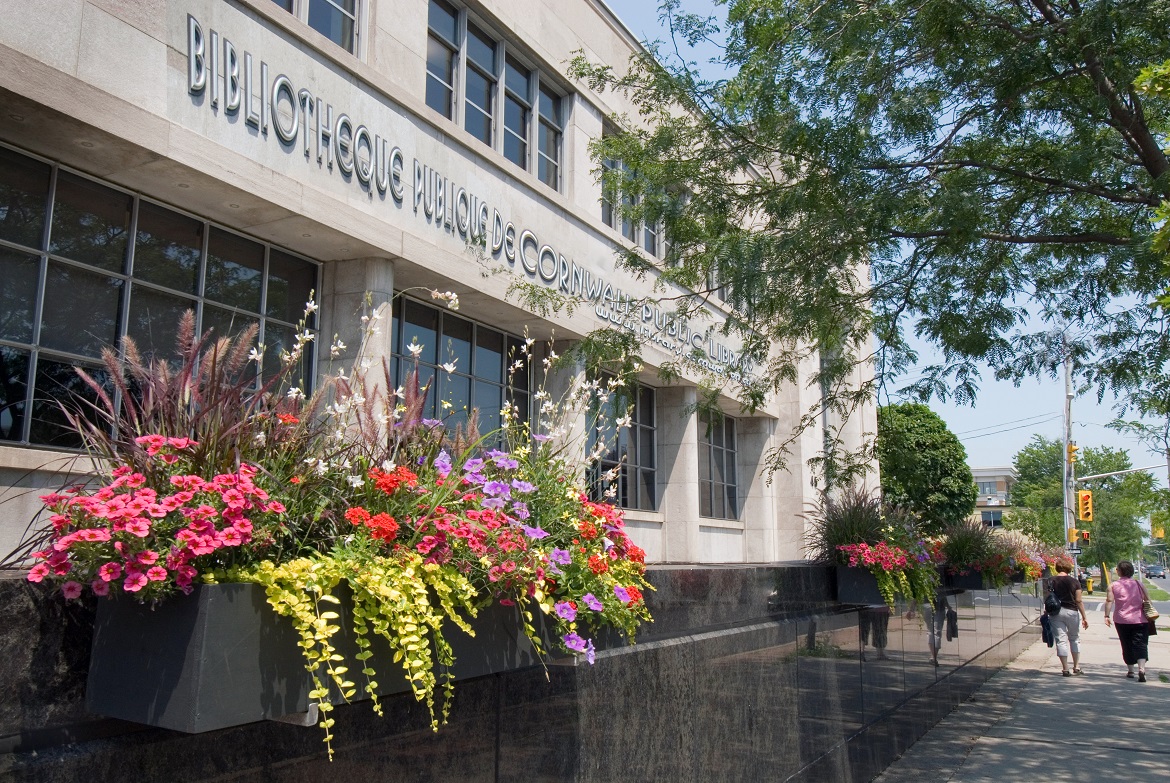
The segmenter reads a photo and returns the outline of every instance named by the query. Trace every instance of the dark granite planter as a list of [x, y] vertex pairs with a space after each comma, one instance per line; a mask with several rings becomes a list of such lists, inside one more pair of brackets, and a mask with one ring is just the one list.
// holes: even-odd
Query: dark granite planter
[[867, 569], [862, 567], [854, 567], [838, 565], [836, 569], [837, 600], [841, 603], [848, 604], [871, 605], [884, 605], [885, 601], [878, 588], [877, 581], [873, 574]]
[[[87, 708], [97, 714], [190, 733], [204, 732], [307, 711], [311, 684], [292, 624], [268, 607], [263, 587], [249, 584], [200, 585], [190, 596], [178, 597], [152, 609], [130, 600], [101, 600], [98, 606], [86, 694]], [[443, 630], [457, 657], [453, 672], [459, 680], [536, 664], [538, 660], [518, 621], [515, 608], [496, 605], [482, 611], [473, 622], [474, 639], [449, 622]], [[409, 690], [400, 664], [393, 663], [387, 646], [375, 638], [372, 648], [380, 695]], [[345, 655], [358, 690], [355, 700], [365, 698], [354, 655], [357, 651], [346, 611], [342, 610], [341, 630], [333, 641], [339, 652]], [[331, 701], [341, 702], [339, 693]]]

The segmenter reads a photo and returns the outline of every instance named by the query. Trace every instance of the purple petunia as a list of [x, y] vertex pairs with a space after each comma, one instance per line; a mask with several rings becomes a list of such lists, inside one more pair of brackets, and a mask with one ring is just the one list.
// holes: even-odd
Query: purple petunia
[[557, 602], [554, 608], [557, 615], [562, 619], [571, 622], [576, 619], [577, 611], [568, 601]]
[[482, 507], [492, 509], [498, 511], [502, 511], [506, 502], [502, 498], [496, 497], [489, 497], [484, 499], [480, 502]]
[[552, 439], [551, 435], [543, 434], [535, 434], [532, 436], [535, 441], [542, 443], [546, 442]]
[[504, 470], [514, 470], [519, 467], [519, 463], [517, 460], [510, 458], [499, 458], [494, 461], [497, 467]]
[[548, 536], [548, 532], [538, 527], [534, 527], [522, 526], [522, 530], [527, 537], [538, 540]]
[[615, 585], [613, 589], [616, 597], [624, 603], [629, 603], [631, 599], [625, 588], [619, 585]]
[[574, 632], [570, 632], [562, 637], [564, 643], [567, 649], [573, 650], [579, 652], [585, 652], [587, 649], [587, 641]]
[[603, 607], [603, 603], [591, 593], [587, 593], [582, 598], [583, 602], [593, 611], [602, 611]]
[[592, 640], [588, 640], [585, 652], [586, 662], [591, 665], [595, 664], [596, 652]]
[[421, 421], [422, 425], [427, 427], [432, 428], [438, 427], [442, 425], [442, 421], [438, 419], [423, 418]]
[[513, 514], [517, 519], [528, 519], [531, 515], [529, 510], [526, 504], [517, 500], [512, 506]]
[[468, 473], [473, 473], [478, 471], [484, 466], [484, 460], [479, 458], [474, 458], [466, 461], [463, 467], [463, 470]]
[[489, 480], [483, 484], [483, 490], [486, 495], [497, 496], [506, 499], [510, 498], [511, 491], [508, 484], [497, 480]]
[[452, 471], [452, 464], [450, 455], [444, 448], [436, 457], [434, 461], [434, 466], [440, 475], [445, 478]]
[[550, 553], [550, 561], [562, 565], [570, 565], [572, 561], [571, 553], [567, 550], [558, 548], [553, 548]]
[[512, 488], [518, 492], [524, 494], [533, 493], [536, 489], [535, 485], [530, 482], [517, 479], [513, 479], [511, 483]]

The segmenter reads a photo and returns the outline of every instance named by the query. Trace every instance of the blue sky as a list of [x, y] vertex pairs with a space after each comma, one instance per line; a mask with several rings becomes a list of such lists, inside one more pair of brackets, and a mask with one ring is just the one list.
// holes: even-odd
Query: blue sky
[[[1025, 380], [1018, 388], [1010, 383], [994, 381], [988, 371], [974, 407], [932, 401], [931, 405], [963, 443], [967, 451], [969, 464], [973, 467], [1010, 465], [1014, 454], [1026, 445], [1034, 434], [1061, 439], [1063, 430], [1062, 416], [1064, 396], [1063, 379]], [[1135, 439], [1107, 429], [1104, 425], [1114, 418], [1112, 397], [1098, 404], [1094, 393], [1074, 399], [1072, 408], [1073, 438], [1083, 447], [1109, 446], [1128, 450], [1135, 468], [1161, 463], [1161, 457], [1150, 452]], [[636, 36], [643, 40], [663, 39], [666, 35], [658, 22], [658, 0], [604, 0]], [[707, 0], [681, 0], [683, 9], [690, 12], [721, 16], [724, 9]], [[700, 61], [711, 56], [711, 52], [703, 52], [690, 58]], [[1165, 470], [1157, 470], [1155, 474], [1164, 486]], [[915, 379], [916, 373], [910, 373], [906, 379]]]

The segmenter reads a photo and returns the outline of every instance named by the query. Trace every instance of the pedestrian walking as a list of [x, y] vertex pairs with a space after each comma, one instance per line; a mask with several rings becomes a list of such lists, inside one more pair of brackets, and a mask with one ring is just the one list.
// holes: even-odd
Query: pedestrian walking
[[1138, 682], [1146, 682], [1146, 666], [1148, 658], [1148, 621], [1143, 610], [1143, 603], [1148, 597], [1144, 588], [1134, 577], [1134, 565], [1129, 561], [1119, 561], [1116, 570], [1119, 578], [1109, 586], [1105, 604], [1105, 623], [1114, 625], [1121, 645], [1123, 660], [1127, 667], [1127, 678], [1134, 678], [1136, 665]]
[[[1067, 677], [1082, 674], [1079, 664], [1080, 656], [1079, 634], [1082, 627], [1088, 629], [1087, 616], [1082, 599], [1082, 592], [1079, 582], [1069, 574], [1072, 569], [1071, 562], [1056, 562], [1055, 569], [1058, 575], [1049, 579], [1048, 588], [1059, 599], [1061, 607], [1060, 612], [1049, 617], [1057, 649], [1057, 654], [1062, 666], [1062, 675]], [[1072, 666], [1071, 672], [1069, 666], [1070, 654]]]

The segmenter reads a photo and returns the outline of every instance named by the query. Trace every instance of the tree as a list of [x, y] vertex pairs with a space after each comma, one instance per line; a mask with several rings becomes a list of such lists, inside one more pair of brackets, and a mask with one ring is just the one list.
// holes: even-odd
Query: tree
[[[1170, 359], [1170, 322], [1154, 301], [1165, 289], [1163, 258], [1151, 248], [1154, 210], [1170, 195], [1170, 166], [1155, 118], [1170, 116], [1170, 92], [1132, 88], [1141, 68], [1170, 52], [1170, 2], [1145, 0], [865, 0], [726, 0], [726, 25], [679, 12], [677, 0], [660, 4], [672, 37], [619, 70], [578, 54], [570, 71], [594, 88], [624, 90], [639, 107], [639, 119], [615, 118], [629, 131], [601, 138], [592, 148], [606, 192], [624, 194], [620, 207], [627, 219], [664, 225], [671, 251], [660, 265], [629, 249], [624, 264], [701, 293], [726, 292], [733, 314], [726, 328], [740, 332], [764, 382], [744, 392], [750, 403], [798, 377], [801, 364], [818, 356], [825, 408], [844, 415], [873, 394], [875, 386], [918, 360], [906, 338], [909, 330], [939, 348], [942, 356], [909, 390], [920, 399], [953, 394], [960, 402], [973, 400], [984, 362], [1001, 379], [1056, 372], [1068, 356], [1081, 380], [1119, 390], [1138, 386], [1148, 370]], [[686, 57], [686, 46], [725, 34], [724, 78], [706, 79]], [[856, 368], [870, 359], [874, 332], [880, 343], [878, 379], [858, 387], [848, 382]], [[807, 411], [802, 428], [823, 420], [819, 409]], [[772, 468], [783, 465], [783, 451], [770, 455]]]
[[974, 511], [977, 489], [962, 445], [940, 417], [923, 404], [901, 403], [879, 407], [876, 449], [879, 464], [881, 485], [884, 501], [891, 505], [903, 506], [921, 517], [925, 533], [938, 533], [949, 524], [961, 522]]
[[[1076, 529], [1089, 531], [1090, 540], [1082, 543], [1081, 562], [1086, 563], [1115, 563], [1121, 559], [1136, 557], [1142, 549], [1142, 532], [1139, 521], [1154, 508], [1158, 494], [1153, 477], [1143, 472], [1098, 479], [1080, 487], [1093, 490], [1093, 522], [1075, 522]], [[1063, 486], [1064, 445], [1061, 441], [1036, 436], [1016, 456], [1013, 462], [1018, 476], [1012, 492], [1013, 511], [1005, 520], [1005, 527], [1031, 533], [1047, 543], [1058, 544], [1064, 541]], [[1125, 450], [1102, 448], [1084, 448], [1076, 471], [1083, 476], [1129, 469], [1132, 465]]]

